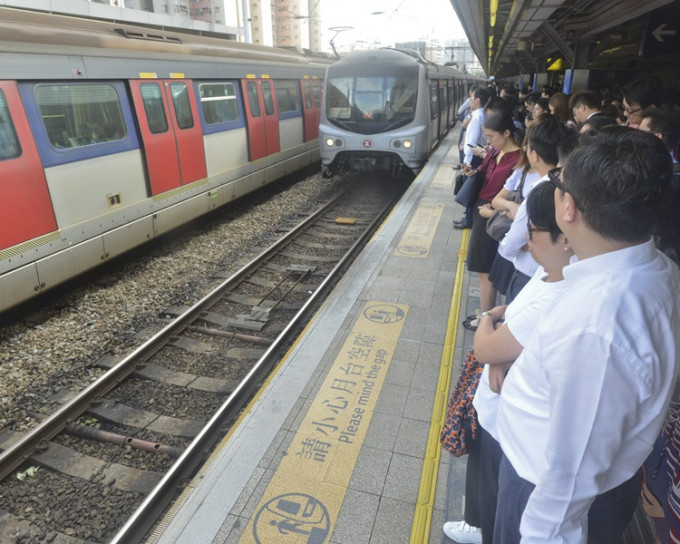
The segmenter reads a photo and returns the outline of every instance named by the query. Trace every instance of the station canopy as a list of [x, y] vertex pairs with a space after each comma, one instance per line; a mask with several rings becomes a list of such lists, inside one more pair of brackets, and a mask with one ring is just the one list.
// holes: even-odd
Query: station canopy
[[672, 55], [677, 62], [680, 49], [680, 0], [450, 0], [473, 48], [487, 74], [500, 77], [570, 68], [589, 68], [634, 69], [649, 68], [649, 58], [657, 62]]

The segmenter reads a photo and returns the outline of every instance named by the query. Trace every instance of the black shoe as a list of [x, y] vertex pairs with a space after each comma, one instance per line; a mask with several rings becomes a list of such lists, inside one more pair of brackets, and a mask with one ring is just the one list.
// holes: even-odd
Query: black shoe
[[453, 223], [453, 228], [461, 230], [466, 229], [470, 229], [472, 226], [472, 222], [463, 220], [463, 221]]
[[479, 321], [479, 317], [477, 315], [473, 314], [474, 315], [467, 316], [467, 317], [462, 323], [463, 327], [471, 331], [476, 331], [478, 326]]

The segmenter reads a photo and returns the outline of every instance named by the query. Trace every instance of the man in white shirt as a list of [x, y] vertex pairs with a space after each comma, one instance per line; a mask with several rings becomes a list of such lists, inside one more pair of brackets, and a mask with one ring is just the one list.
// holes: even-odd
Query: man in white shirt
[[553, 304], [507, 375], [501, 394], [497, 426], [504, 457], [500, 467], [498, 506], [494, 536], [494, 544], [570, 544], [618, 542], [640, 498], [641, 467], [660, 431], [678, 374], [680, 351], [680, 273], [675, 265], [655, 248], [651, 234], [660, 205], [670, 187], [671, 161], [661, 141], [651, 135], [623, 127], [606, 127], [596, 134], [582, 136], [582, 143], [568, 158], [561, 174], [552, 170], [550, 180], [555, 186], [556, 220], [579, 260], [563, 269], [568, 291]]
[[[548, 180], [548, 172], [558, 164], [558, 147], [560, 143], [569, 139], [572, 134], [569, 130], [559, 119], [552, 115], [542, 115], [528, 130], [528, 142], [526, 152], [531, 167], [539, 174], [540, 178], [524, 186], [526, 196], [538, 184]], [[500, 256], [513, 262], [515, 270], [507, 289], [505, 302], [509, 304], [535, 273], [539, 267], [527, 249], [527, 224], [526, 201], [522, 201], [516, 213], [512, 225], [499, 245], [498, 252]]]
[[[481, 158], [473, 154], [473, 149], [478, 146], [482, 147], [486, 145], [486, 137], [483, 129], [485, 118], [484, 107], [489, 98], [489, 93], [484, 88], [478, 87], [473, 92], [470, 101], [470, 119], [465, 132], [463, 155], [463, 163], [475, 169], [482, 162]], [[472, 208], [466, 208], [465, 217], [460, 221], [454, 222], [454, 228], [461, 229], [471, 228], [472, 222]]]

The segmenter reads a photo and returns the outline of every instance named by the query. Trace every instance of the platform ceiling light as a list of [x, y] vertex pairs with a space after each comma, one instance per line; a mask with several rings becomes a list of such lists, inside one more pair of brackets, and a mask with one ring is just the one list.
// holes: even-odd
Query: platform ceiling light
[[499, 1], [497, 0], [490, 0], [490, 28], [494, 28], [496, 24], [496, 18], [498, 9]]

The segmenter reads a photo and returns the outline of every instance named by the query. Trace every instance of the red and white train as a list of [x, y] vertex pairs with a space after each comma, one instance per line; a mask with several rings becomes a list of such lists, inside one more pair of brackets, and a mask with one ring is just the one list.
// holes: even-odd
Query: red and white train
[[4, 8], [0, 8], [0, 313], [172, 229], [319, 159], [318, 133], [322, 86], [326, 65], [285, 50], [159, 30]]

